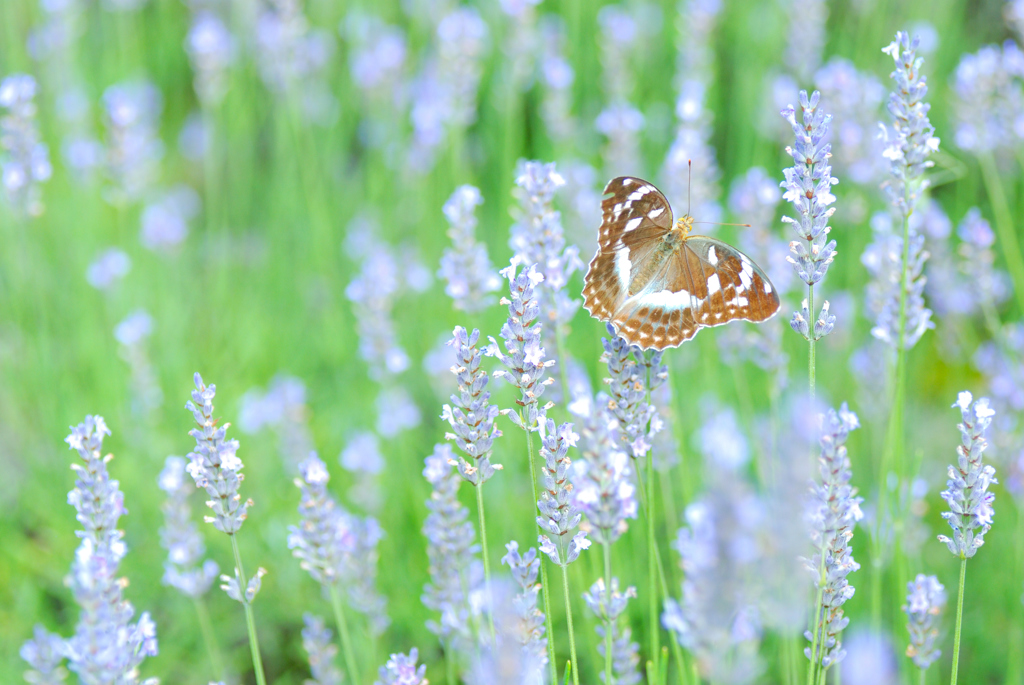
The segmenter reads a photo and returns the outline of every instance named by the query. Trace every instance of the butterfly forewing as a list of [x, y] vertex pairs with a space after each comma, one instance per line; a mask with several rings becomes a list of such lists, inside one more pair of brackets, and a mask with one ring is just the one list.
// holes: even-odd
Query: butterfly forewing
[[675, 244], [675, 251], [665, 260], [664, 242], [672, 229], [672, 213], [666, 198], [651, 184], [636, 178], [622, 177], [610, 181], [605, 191], [608, 196], [602, 203], [604, 218], [600, 231], [598, 251], [590, 265], [584, 289], [585, 305], [593, 316], [612, 323], [618, 334], [632, 344], [645, 348], [662, 349], [678, 345], [694, 336], [700, 327], [720, 325], [739, 318], [760, 323], [774, 315], [780, 307], [778, 296], [764, 271], [745, 255], [725, 242], [705, 236], [688, 236]]

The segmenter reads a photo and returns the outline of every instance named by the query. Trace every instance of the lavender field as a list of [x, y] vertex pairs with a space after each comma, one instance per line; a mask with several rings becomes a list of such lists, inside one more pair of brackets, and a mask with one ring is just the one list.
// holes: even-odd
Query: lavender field
[[[0, 0], [0, 682], [111, 684], [649, 685], [1024, 683], [1024, 1], [604, 0]], [[593, 299], [655, 272], [613, 238], [664, 215], [650, 187], [602, 202], [614, 177], [644, 179], [664, 192], [676, 220], [691, 214], [714, 267], [727, 243], [747, 254], [734, 299], [726, 301], [717, 270], [680, 297], [664, 291], [651, 302], [702, 331], [665, 351], [633, 347], [640, 309], [608, 327]], [[775, 316], [755, 324], [743, 292], [756, 265], [761, 291], [782, 300]], [[614, 270], [587, 269], [601, 249]]]

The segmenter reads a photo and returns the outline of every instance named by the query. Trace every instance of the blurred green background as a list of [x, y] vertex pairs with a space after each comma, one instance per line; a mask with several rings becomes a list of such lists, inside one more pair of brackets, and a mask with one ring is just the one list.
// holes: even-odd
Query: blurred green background
[[[458, 184], [473, 183], [484, 195], [477, 232], [497, 268], [505, 264], [517, 159], [583, 160], [598, 168], [594, 191], [606, 181], [602, 138], [592, 124], [605, 103], [597, 1], [542, 2], [537, 12], [562, 16], [568, 39], [564, 50], [575, 71], [570, 104], [580, 126], [570, 140], [553, 141], [540, 117], [541, 85], [509, 96], [502, 45], [510, 22], [494, 2], [477, 4], [489, 32], [475, 123], [444, 142], [429, 173], [413, 173], [360, 136], [360, 126], [392, 115], [399, 147], [409, 144], [408, 111], [364, 98], [349, 74], [349, 40], [337, 31], [347, 13], [375, 14], [407, 31], [409, 74], [437, 43], [431, 25], [395, 0], [373, 2], [309, 0], [303, 9], [312, 26], [326, 28], [336, 44], [321, 76], [337, 103], [337, 116], [325, 126], [305, 122], [296, 101], [267, 90], [247, 48], [240, 46], [221, 105], [200, 109], [184, 44], [191, 8], [179, 0], [150, 0], [135, 11], [114, 12], [98, 2], [84, 2], [72, 58], [89, 99], [89, 118], [99, 123], [103, 89], [125, 79], [147, 77], [162, 91], [160, 187], [189, 183], [204, 200], [184, 242], [171, 254], [146, 250], [137, 239], [144, 202], [113, 204], [104, 199], [104, 181], [76, 181], [60, 158], [59, 80], [28, 53], [27, 38], [48, 16], [36, 0], [5, 0], [0, 8], [0, 77], [18, 71], [36, 74], [41, 135], [50, 146], [54, 175], [42, 188], [45, 213], [21, 219], [5, 205], [0, 213], [0, 681], [19, 682], [25, 667], [16, 653], [36, 622], [69, 636], [79, 615], [63, 582], [78, 542], [66, 492], [74, 485], [64, 435], [88, 413], [103, 414], [114, 434], [105, 442], [130, 515], [120, 519], [130, 551], [122, 565], [128, 599], [157, 622], [161, 653], [142, 667], [168, 684], [213, 680], [189, 600], [160, 583], [164, 551], [159, 545], [162, 495], [155, 482], [166, 455], [189, 452], [191, 417], [184, 409], [195, 370], [218, 387], [217, 416], [237, 423], [243, 394], [284, 372], [304, 380], [314, 445], [333, 473], [332, 491], [345, 501], [353, 479], [335, 459], [356, 430], [373, 429], [377, 390], [357, 352], [356, 322], [345, 292], [359, 265], [343, 248], [347, 228], [355, 217], [371, 217], [381, 241], [407, 245], [432, 273], [448, 241], [441, 207]], [[419, 361], [458, 323], [495, 336], [506, 313], [497, 305], [476, 316], [455, 312], [436, 277], [427, 291], [402, 294], [394, 309], [398, 339], [413, 361], [401, 380], [423, 412], [421, 425], [382, 442], [380, 584], [393, 623], [373, 653], [361, 642], [364, 674], [393, 652], [418, 646], [432, 682], [445, 681], [439, 645], [423, 624], [431, 615], [419, 601], [428, 570], [422, 528], [429, 491], [421, 465], [447, 428], [438, 417], [444, 398]], [[932, 194], [956, 223], [972, 205], [993, 218], [975, 158], [954, 146], [950, 78], [962, 54], [1012, 37], [1000, 1], [829, 2], [824, 57], [843, 56], [888, 86], [892, 60], [881, 52], [897, 30], [928, 21], [939, 41], [925, 57], [932, 121], [943, 143], [938, 172], [946, 174]], [[778, 117], [768, 80], [793, 32], [784, 2], [726, 1], [710, 37], [714, 61], [707, 98], [723, 189], [756, 164], [780, 180], [789, 157], [764, 125]], [[287, 526], [297, 521], [298, 494], [272, 431], [246, 436], [235, 429], [246, 471], [242, 494], [256, 501], [239, 539], [246, 565], [270, 570], [255, 606], [268, 682], [300, 683], [309, 673], [299, 636], [303, 611], [329, 614], [329, 606], [286, 548]], [[939, 495], [958, 440], [952, 403], [958, 390], [986, 391], [970, 355], [987, 333], [979, 320], [944, 318], [909, 355], [908, 451], [930, 487], [924, 521], [932, 528], [919, 569], [940, 576], [955, 603], [957, 562], [933, 536], [944, 529]], [[1002, 486], [996, 486], [996, 518], [986, 545], [969, 564], [960, 673], [965, 683], [1004, 683], [1009, 651], [1021, 649], [1020, 513]], [[700, 491], [703, 468], [693, 449], [705, 397], [766, 411], [766, 374], [749, 362], [730, 370], [719, 359], [716, 330], [706, 330], [682, 350], [668, 352], [683, 463], [670, 474], [677, 512]], [[640, 139], [643, 167], [654, 179], [672, 140], [680, 7], [666, 0], [631, 62], [633, 102], [649, 119]], [[512, 537], [529, 547], [533, 526], [523, 435], [504, 420], [494, 459], [506, 467], [487, 487], [492, 567]], [[845, 290], [859, 303], [867, 277], [859, 257], [871, 237], [867, 216], [885, 206], [882, 194], [840, 178], [832, 224], [840, 253], [824, 285], [825, 298]], [[849, 355], [868, 338], [871, 321], [836, 310], [838, 330], [820, 345], [817, 386], [825, 399], [860, 411]], [[150, 412], [139, 411], [113, 328], [138, 307], [153, 315], [154, 332], [144, 345], [164, 401]], [[216, 589], [208, 596], [215, 629], [235, 671], [252, 683], [242, 610]], [[855, 483], [869, 502], [881, 483], [878, 470], [886, 427], [863, 412], [864, 429], [850, 437]], [[596, 558], [572, 567], [583, 682], [597, 682], [594, 626], [578, 598], [599, 572]], [[602, 325], [580, 312], [572, 323], [568, 347], [599, 385]], [[86, 283], [85, 270], [103, 248], [120, 246], [133, 264], [123, 281], [103, 292]], [[858, 593], [846, 606], [852, 629], [868, 624], [870, 608], [868, 535], [859, 530], [852, 545], [862, 569], [850, 578]], [[612, 550], [623, 582], [643, 586], [648, 571], [640, 522]], [[793, 387], [806, 383], [805, 343], [787, 329], [794, 298], [771, 324], [782, 327]], [[206, 159], [187, 159], [176, 142], [188, 116], [201, 111], [209, 133]], [[899, 655], [907, 637], [897, 612], [905, 594], [885, 574], [883, 625]], [[1016, 162], [1001, 168], [1013, 214], [1024, 212], [1024, 191]], [[231, 550], [225, 537], [204, 526], [209, 555], [228, 569]], [[630, 607], [635, 638], [646, 651], [645, 598]], [[559, 654], [568, 655], [559, 590], [553, 596]], [[778, 682], [776, 639], [767, 637], [763, 651], [772, 667], [764, 682]], [[660, 532], [678, 588], [677, 554], [666, 550], [677, 524], [666, 522]], [[951, 639], [949, 634], [929, 683], [947, 677]], [[741, 423], [753, 443], [761, 440], [754, 417], [740, 411]], [[494, 383], [496, 402], [509, 407], [512, 397], [504, 384]], [[1004, 322], [1020, 318], [1012, 297], [1000, 313]], [[771, 229], [788, 240], [787, 228], [777, 221]]]

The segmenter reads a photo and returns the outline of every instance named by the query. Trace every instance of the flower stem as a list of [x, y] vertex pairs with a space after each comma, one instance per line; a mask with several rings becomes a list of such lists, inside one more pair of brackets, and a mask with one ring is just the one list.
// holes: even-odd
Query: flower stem
[[991, 153], [981, 153], [978, 157], [986, 190], [992, 204], [998, 237], [1002, 247], [1000, 251], [1004, 256], [1014, 286], [1013, 290], [1020, 310], [1024, 313], [1024, 264], [1012, 217], [994, 158]]
[[344, 609], [341, 595], [337, 584], [331, 584], [330, 589], [330, 595], [336, 622], [338, 629], [350, 682], [355, 683], [361, 682], [347, 625], [344, 615]]
[[208, 610], [202, 597], [194, 597], [193, 600], [204, 642], [213, 671], [220, 680], [226, 681], [226, 674], [224, 670], [223, 662], [218, 643], [212, 628]]
[[808, 365], [809, 391], [812, 404], [815, 399], [816, 391], [816, 369], [815, 346], [814, 323], [815, 314], [814, 311], [814, 284], [808, 284], [808, 310], [810, 319], [808, 322], [808, 340], [809, 344], [808, 355]]
[[266, 685], [266, 681], [256, 631], [256, 626], [251, 603], [245, 599], [247, 584], [236, 536], [230, 535], [236, 568], [239, 590], [242, 594], [251, 653], [257, 685]]
[[570, 645], [571, 666], [573, 685], [579, 685], [578, 672], [578, 660], [576, 655], [576, 651], [572, 613], [571, 608], [569, 584], [567, 568], [567, 564], [561, 565], [565, 603]]
[[[612, 645], [610, 625], [605, 620], [605, 684], [612, 684]], [[606, 605], [610, 605], [611, 595], [611, 564], [610, 543], [604, 542], [602, 544], [604, 555], [604, 573], [606, 600]]]
[[[555, 639], [553, 627], [547, 569], [543, 559], [541, 559], [541, 569], [542, 591], [545, 611], [546, 629], [548, 637], [547, 644], [549, 661], [550, 683], [558, 683], [556, 654], [554, 645]], [[530, 478], [534, 503], [534, 509], [539, 499], [537, 480], [537, 470], [533, 447], [532, 432], [526, 427], [526, 433]], [[525, 413], [521, 408], [520, 417], [524, 426], [526, 425]], [[535, 523], [538, 536], [541, 534], [540, 525]]]
[[957, 610], [955, 629], [951, 681], [951, 685], [956, 685], [957, 681], [960, 645], [963, 604], [966, 566], [966, 556], [961, 555], [961, 566], [959, 580], [959, 586]]
[[[649, 514], [647, 520], [649, 579], [650, 615], [650, 638], [651, 642], [650, 653], [654, 669], [648, 677], [651, 685], [660, 685], [658, 678], [660, 671], [659, 663], [660, 651], [659, 616], [658, 607], [657, 574], [655, 550], [656, 541], [655, 532], [655, 520], [653, 450], [648, 448], [647, 455], [647, 485]], [[645, 388], [646, 386], [646, 403], [650, 408], [651, 384], [650, 366], [647, 366]]]
[[[481, 552], [483, 561], [486, 592], [490, 595], [491, 591], [491, 580], [489, 563], [488, 558], [488, 550], [483, 499], [482, 492], [482, 482], [475, 485], [478, 514], [482, 548]], [[496, 638], [493, 617], [493, 610], [488, 610], [488, 617], [490, 636], [492, 644], [496, 644]], [[490, 604], [490, 597], [487, 602]]]

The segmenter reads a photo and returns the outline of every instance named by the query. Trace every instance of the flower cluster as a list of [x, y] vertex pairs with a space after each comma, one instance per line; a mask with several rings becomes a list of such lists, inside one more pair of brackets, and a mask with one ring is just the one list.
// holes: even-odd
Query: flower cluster
[[379, 680], [375, 681], [374, 685], [429, 685], [425, 677], [426, 665], [417, 666], [418, 652], [417, 648], [412, 648], [408, 654], [392, 654], [384, 666], [379, 669]]
[[573, 299], [566, 291], [568, 281], [575, 272], [583, 268], [577, 247], [566, 244], [560, 213], [553, 208], [554, 195], [558, 189], [565, 185], [565, 180], [557, 171], [554, 163], [542, 163], [538, 161], [520, 162], [517, 173], [515, 194], [519, 202], [516, 221], [511, 228], [509, 245], [522, 264], [536, 264], [544, 280], [536, 289], [541, 310], [546, 320], [555, 326], [563, 326], [569, 322], [580, 308], [581, 300]]
[[882, 50], [894, 58], [896, 67], [891, 76], [897, 86], [889, 97], [888, 108], [892, 118], [892, 129], [882, 127], [885, 143], [884, 157], [891, 161], [891, 178], [885, 186], [892, 203], [903, 216], [911, 216], [927, 184], [923, 177], [924, 170], [934, 164], [927, 159], [930, 154], [938, 150], [939, 139], [934, 136], [935, 131], [928, 118], [929, 104], [923, 101], [927, 91], [926, 79], [919, 73], [924, 59], [916, 55], [920, 39], [915, 37], [912, 41], [906, 32], [898, 31], [893, 43]]
[[473, 524], [468, 520], [469, 510], [458, 501], [457, 492], [461, 479], [450, 463], [454, 461], [451, 446], [437, 444], [433, 454], [425, 459], [424, 476], [433, 488], [426, 507], [430, 510], [422, 530], [427, 540], [430, 582], [424, 586], [422, 601], [425, 606], [441, 614], [439, 621], [429, 621], [426, 628], [440, 637], [447, 649], [454, 643], [470, 639], [471, 597], [481, 587], [483, 580], [483, 567], [477, 556], [480, 547], [474, 543], [475, 533]]
[[849, 484], [853, 473], [845, 445], [849, 432], [859, 427], [859, 419], [843, 403], [838, 412], [830, 408], [823, 421], [819, 462], [821, 481], [813, 485], [806, 513], [815, 554], [807, 561], [807, 568], [815, 576], [821, 600], [815, 611], [813, 629], [804, 633], [817, 651], [812, 655], [812, 647], [805, 648], [805, 655], [826, 669], [845, 658], [840, 635], [850, 620], [844, 616], [842, 606], [854, 593], [854, 587], [848, 584], [847, 576], [860, 568], [849, 547], [855, 525], [863, 516], [860, 506], [863, 499], [856, 496], [857, 490]]
[[309, 409], [306, 403], [306, 385], [300, 378], [279, 373], [270, 382], [265, 392], [257, 388], [250, 389], [243, 395], [239, 415], [239, 427], [244, 433], [253, 434], [268, 426], [277, 434], [279, 455], [291, 474], [296, 473], [298, 466], [314, 449], [312, 436], [309, 424]]
[[516, 274], [520, 260], [513, 256], [509, 266], [499, 272], [509, 281], [511, 300], [503, 297], [500, 302], [508, 307], [509, 316], [500, 333], [507, 353], [502, 352], [496, 340], [492, 336], [486, 353], [497, 358], [508, 370], [496, 370], [493, 375], [506, 381], [520, 391], [520, 398], [515, 401], [522, 408], [523, 416], [511, 409], [502, 410], [502, 414], [509, 416], [516, 425], [527, 431], [537, 431], [550, 405], [540, 405], [540, 398], [547, 386], [554, 382], [552, 378], [544, 378], [546, 368], [555, 365], [555, 360], [544, 360], [545, 352], [541, 339], [542, 325], [535, 322], [540, 314], [540, 304], [536, 286], [545, 279], [534, 264]]
[[492, 267], [485, 244], [477, 241], [474, 234], [477, 223], [475, 208], [483, 202], [479, 189], [470, 185], [463, 185], [456, 189], [443, 207], [443, 211], [450, 225], [448, 235], [452, 242], [452, 247], [445, 250], [441, 259], [438, 275], [446, 281], [445, 293], [452, 298], [455, 308], [471, 313], [481, 311], [494, 301], [490, 294], [500, 288], [501, 279]]
[[963, 55], [952, 78], [952, 89], [954, 93], [954, 110], [957, 122], [954, 139], [958, 147], [976, 153], [1002, 153], [1013, 147], [1007, 141], [1020, 141], [1019, 114], [1024, 106], [1024, 53], [1015, 41], [1007, 40], [1002, 47], [995, 45], [984, 46], [976, 53]]
[[1012, 291], [1007, 274], [997, 266], [994, 251], [995, 235], [989, 223], [982, 215], [978, 208], [972, 207], [967, 212], [963, 219], [957, 227], [957, 234], [961, 241], [958, 251], [961, 258], [959, 267], [965, 278], [963, 284], [969, 299], [975, 307], [983, 311], [1002, 302]]
[[141, 197], [156, 181], [159, 171], [158, 164], [163, 155], [163, 146], [158, 134], [159, 118], [163, 105], [162, 95], [155, 85], [147, 81], [130, 81], [109, 86], [103, 94], [107, 134], [106, 149], [106, 168], [111, 186], [107, 199], [116, 204], [131, 202]]
[[209, 10], [199, 10], [193, 17], [192, 24], [185, 41], [185, 50], [190, 60], [195, 75], [194, 82], [195, 91], [200, 101], [206, 106], [214, 106], [221, 101], [227, 89], [228, 70], [234, 60], [236, 51], [234, 38], [221, 18], [215, 13]]
[[495, 438], [501, 436], [501, 431], [494, 425], [500, 409], [489, 403], [490, 393], [485, 390], [490, 376], [479, 366], [484, 353], [477, 346], [481, 334], [475, 328], [470, 335], [462, 326], [456, 326], [449, 344], [456, 351], [456, 365], [450, 369], [458, 380], [459, 392], [450, 396], [452, 404], [443, 406], [441, 418], [447, 421], [454, 432], [446, 434], [447, 439], [454, 440], [461, 451], [471, 459], [472, 463], [460, 455], [458, 463], [459, 474], [473, 485], [478, 486], [490, 479], [501, 466], [491, 466], [490, 456]]
[[189, 231], [188, 222], [198, 214], [200, 207], [199, 195], [189, 186], [181, 184], [164, 193], [156, 200], [146, 205], [142, 212], [139, 239], [143, 247], [158, 252], [171, 252], [185, 240]]
[[536, 518], [539, 528], [556, 537], [554, 541], [547, 535], [540, 536], [540, 548], [557, 566], [565, 566], [577, 559], [581, 551], [591, 547], [584, 531], [577, 532], [568, 542], [565, 538], [579, 525], [582, 516], [572, 499], [573, 485], [569, 476], [569, 470], [572, 463], [567, 454], [569, 448], [576, 446], [579, 436], [572, 431], [572, 424], [562, 423], [556, 430], [554, 421], [547, 418], [540, 431], [541, 443], [540, 455], [544, 461], [542, 468], [544, 487], [537, 505], [542, 515]]
[[86, 279], [88, 283], [98, 290], [110, 290], [131, 271], [131, 260], [127, 253], [118, 248], [109, 248], [98, 255], [88, 266], [86, 272]]
[[941, 651], [934, 646], [939, 637], [938, 622], [946, 604], [947, 599], [945, 589], [935, 576], [928, 576], [919, 573], [915, 579], [907, 584], [907, 604], [902, 607], [908, 618], [908, 630], [910, 634], [910, 643], [907, 648], [906, 653], [921, 670], [926, 669], [941, 656]]
[[507, 554], [501, 559], [502, 563], [508, 565], [513, 579], [521, 590], [513, 602], [513, 607], [518, 617], [511, 636], [519, 647], [524, 663], [532, 665], [535, 671], [537, 682], [541, 682], [541, 675], [548, 662], [547, 647], [547, 639], [545, 635], [545, 615], [537, 608], [537, 601], [541, 586], [537, 582], [541, 562], [538, 558], [535, 549], [531, 548], [522, 556], [519, 552], [518, 543], [513, 540], [506, 544]]
[[612, 325], [607, 324], [608, 338], [601, 339], [605, 350], [601, 360], [607, 364], [609, 375], [605, 380], [609, 387], [608, 410], [619, 422], [619, 438], [625, 443], [632, 458], [643, 458], [650, 449], [650, 441], [661, 426], [660, 422], [651, 420], [658, 411], [646, 400], [646, 391], [655, 389], [667, 376], [667, 367], [660, 364], [662, 352], [642, 352], [637, 348], [631, 346], [622, 338], [617, 336]]
[[74, 635], [65, 642], [63, 649], [71, 670], [84, 682], [103, 682], [138, 683], [138, 668], [146, 657], [158, 654], [155, 626], [147, 612], [142, 613], [136, 623], [131, 623], [135, 610], [122, 594], [127, 581], [116, 577], [118, 566], [127, 551], [122, 532], [116, 526], [121, 515], [127, 513], [118, 482], [110, 478], [107, 465], [113, 456], [101, 454], [103, 437], [111, 434], [101, 416], [87, 416], [84, 422], [74, 427], [65, 441], [76, 451], [84, 463], [71, 466], [76, 474], [76, 487], [68, 494], [68, 502], [78, 511], [77, 518], [85, 529], [78, 534], [82, 540], [66, 582], [82, 610]]
[[961, 410], [961, 421], [957, 426], [962, 436], [962, 444], [957, 447], [958, 463], [948, 467], [947, 489], [940, 496], [946, 501], [950, 510], [941, 514], [953, 531], [952, 538], [942, 534], [937, 538], [946, 544], [951, 553], [961, 558], [971, 558], [984, 543], [984, 535], [990, 530], [994, 513], [992, 505], [995, 495], [987, 490], [990, 485], [997, 482], [994, 467], [983, 463], [983, 454], [988, 445], [985, 435], [995, 413], [989, 404], [988, 398], [980, 398], [974, 402], [971, 392], [962, 391], [953, 406]]
[[633, 480], [632, 463], [618, 436], [619, 424], [608, 408], [610, 401], [607, 396], [601, 394], [587, 406], [574, 406], [581, 421], [579, 450], [583, 459], [574, 463], [571, 479], [573, 485], [572, 498], [574, 504], [588, 519], [580, 527], [596, 541], [603, 544], [611, 544], [629, 528], [626, 519], [637, 517], [637, 502]]
[[63, 667], [65, 639], [60, 636], [49, 632], [42, 625], [35, 625], [33, 638], [24, 642], [18, 653], [31, 669], [24, 674], [25, 681], [37, 685], [61, 685], [67, 678], [67, 669]]
[[186, 478], [186, 460], [177, 456], [168, 456], [165, 465], [159, 476], [158, 485], [168, 496], [162, 507], [164, 514], [164, 526], [159, 530], [161, 544], [169, 553], [164, 565], [163, 583], [175, 588], [190, 598], [197, 598], [208, 592], [219, 572], [219, 566], [210, 558], [198, 565], [206, 551], [203, 540], [196, 525], [192, 522], [188, 500], [190, 494], [196, 490], [195, 484]]
[[2, 182], [9, 201], [17, 214], [37, 217], [44, 211], [39, 184], [48, 180], [52, 173], [48, 147], [41, 141], [36, 120], [36, 106], [34, 101], [37, 85], [33, 77], [26, 74], [15, 74], [0, 80], [0, 109], [6, 110], [7, 114], [0, 118], [0, 148], [4, 153], [0, 163]]
[[827, 3], [823, 0], [795, 0], [787, 5], [789, 22], [788, 39], [782, 60], [795, 76], [804, 81], [808, 80], [821, 63], [823, 53], [827, 38], [826, 33], [826, 24], [828, 16]]
[[194, 376], [195, 389], [191, 392], [192, 399], [186, 403], [185, 408], [192, 413], [197, 426], [188, 433], [196, 442], [196, 450], [187, 455], [190, 462], [186, 468], [198, 487], [204, 488], [211, 498], [206, 505], [215, 512], [213, 517], [208, 516], [203, 519], [228, 535], [233, 535], [240, 529], [247, 516], [247, 509], [253, 504], [251, 499], [243, 501], [238, 491], [244, 476], [240, 473], [244, 463], [236, 455], [239, 444], [237, 440], [225, 438], [229, 423], [219, 426], [213, 415], [214, 409], [213, 402], [216, 392], [216, 385], [206, 386], [197, 371]]
[[783, 217], [783, 221], [791, 224], [799, 239], [790, 243], [791, 255], [788, 259], [793, 266], [798, 277], [810, 286], [822, 280], [835, 256], [835, 240], [828, 240], [830, 228], [827, 224], [835, 209], [828, 206], [836, 201], [830, 187], [839, 181], [831, 175], [831, 144], [823, 142], [829, 130], [832, 117], [819, 107], [820, 94], [816, 91], [808, 98], [806, 91], [800, 91], [799, 98], [801, 116], [798, 122], [795, 109], [791, 104], [781, 113], [791, 126], [795, 135], [795, 146], [785, 148], [794, 161], [794, 166], [784, 170], [785, 179], [781, 185], [785, 190], [784, 199], [792, 203], [798, 218]]
[[303, 616], [304, 627], [301, 632], [303, 648], [307, 652], [312, 679], [305, 681], [305, 685], [342, 685], [343, 679], [341, 672], [336, 666], [334, 662], [338, 649], [332, 640], [332, 631], [326, 627], [323, 618], [306, 612]]
[[[612, 658], [614, 682], [620, 685], [635, 685], [644, 681], [640, 671], [639, 645], [631, 640], [631, 628], [619, 626], [618, 619], [625, 612], [629, 599], [637, 597], [636, 588], [628, 587], [624, 592], [620, 591], [618, 578], [612, 577], [610, 588], [607, 587], [603, 578], [599, 578], [583, 596], [586, 605], [596, 617], [602, 621], [602, 625], [596, 626], [596, 631], [602, 639], [598, 642], [597, 651], [602, 657], [606, 656], [606, 638], [610, 635], [612, 647]], [[603, 671], [600, 680], [605, 681]]]
[[835, 117], [832, 129], [832, 149], [836, 152], [830, 163], [834, 163], [837, 172], [854, 183], [866, 186], [876, 186], [886, 172], [888, 165], [882, 155], [883, 143], [877, 134], [879, 113], [885, 94], [885, 88], [873, 74], [859, 71], [853, 63], [841, 57], [833, 57], [814, 74], [815, 87], [821, 94], [821, 101]]
[[548, 15], [542, 18], [540, 29], [542, 37], [541, 43], [543, 52], [540, 68], [540, 82], [542, 86], [542, 100], [539, 106], [540, 114], [548, 136], [554, 141], [563, 143], [570, 140], [575, 130], [576, 121], [572, 113], [572, 86], [575, 79], [574, 69], [564, 55], [565, 37], [565, 28], [559, 16]]

